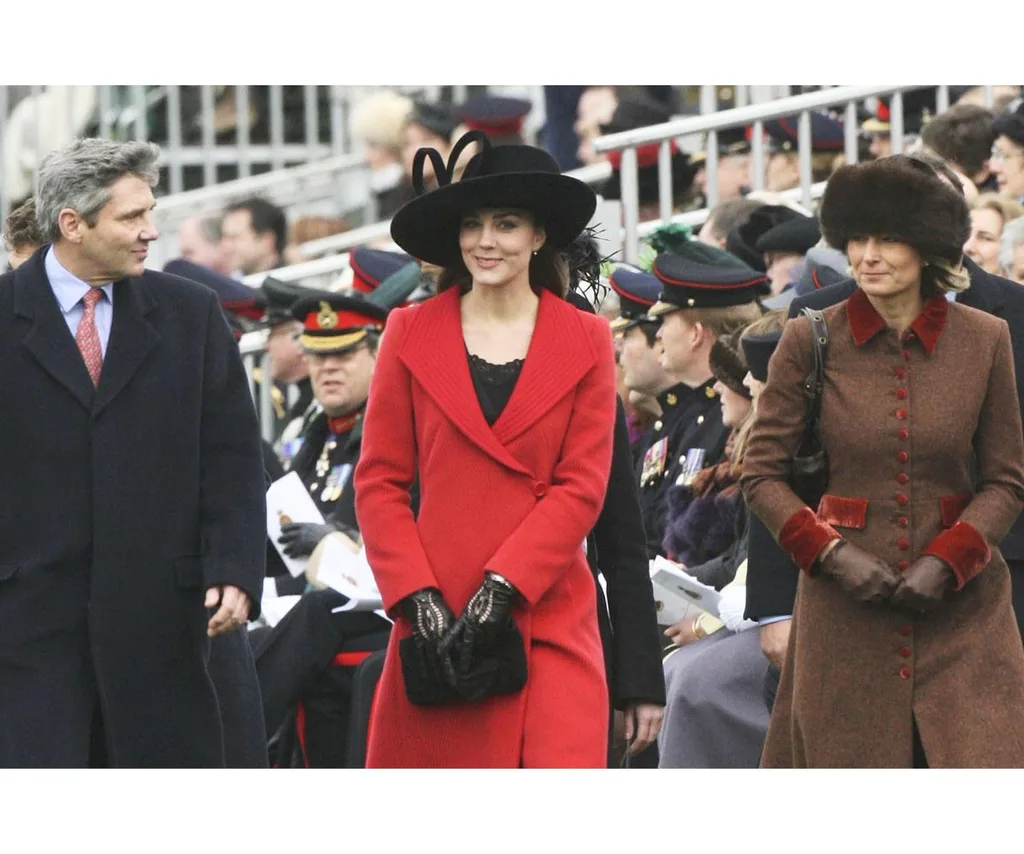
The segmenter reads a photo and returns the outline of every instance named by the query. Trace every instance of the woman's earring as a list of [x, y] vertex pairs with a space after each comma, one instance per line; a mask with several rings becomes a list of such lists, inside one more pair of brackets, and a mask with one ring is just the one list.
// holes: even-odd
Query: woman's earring
[[537, 256], [539, 250], [534, 250], [532, 253], [533, 256]]

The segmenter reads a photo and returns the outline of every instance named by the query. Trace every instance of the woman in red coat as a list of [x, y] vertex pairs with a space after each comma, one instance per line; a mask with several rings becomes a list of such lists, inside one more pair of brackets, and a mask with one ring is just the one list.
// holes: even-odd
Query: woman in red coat
[[[363, 452], [355, 474], [357, 516], [386, 610], [396, 620], [369, 730], [369, 767], [605, 767], [607, 756], [607, 694], [593, 580], [583, 545], [602, 508], [610, 467], [615, 409], [613, 341], [605, 319], [579, 311], [563, 299], [568, 280], [564, 251], [591, 218], [597, 201], [585, 184], [560, 174], [551, 156], [531, 146], [490, 147], [484, 135], [474, 131], [460, 140], [446, 166], [432, 149], [417, 152], [417, 175], [428, 156], [442, 186], [409, 202], [392, 220], [392, 238], [414, 257], [443, 268], [435, 299], [393, 313], [381, 344], [367, 414]], [[482, 146], [457, 183], [450, 180], [460, 152], [473, 140]], [[409, 488], [417, 477], [422, 497], [417, 518], [410, 511]]]

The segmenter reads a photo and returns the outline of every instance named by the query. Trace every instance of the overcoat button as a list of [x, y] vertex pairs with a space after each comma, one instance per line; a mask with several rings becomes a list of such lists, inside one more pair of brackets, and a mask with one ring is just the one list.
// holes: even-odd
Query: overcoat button
[[902, 679], [906, 680], [910, 678], [911, 672], [909, 668], [905, 667], [900, 669], [899, 674]]
[[907, 528], [909, 524], [909, 519], [905, 516], [900, 516], [897, 520], [898, 525], [903, 528]]
[[907, 413], [905, 409], [898, 409], [896, 412], [896, 416], [898, 420], [905, 420], [907, 416]]
[[897, 546], [899, 550], [904, 551], [908, 550], [910, 546], [910, 542], [906, 539], [902, 539], [898, 541]]
[[909, 431], [905, 428], [901, 428], [898, 432], [898, 438], [902, 441], [906, 441], [909, 437]]
[[901, 625], [898, 630], [899, 634], [905, 637], [912, 635], [912, 627], [909, 625]]
[[541, 482], [537, 482], [534, 487], [534, 493], [537, 498], [543, 498], [547, 491], [547, 485]]
[[898, 568], [900, 571], [904, 571], [908, 569], [910, 565], [908, 561], [904, 560], [900, 560], [898, 564]]
[[909, 361], [911, 357], [910, 351], [908, 350], [904, 350], [902, 355], [905, 361]]
[[896, 394], [898, 399], [906, 399], [907, 395], [907, 390], [903, 388], [898, 388]]
[[898, 461], [902, 463], [906, 463], [909, 459], [909, 454], [904, 450], [898, 451], [897, 457]]
[[911, 648], [905, 647], [900, 650], [900, 655], [905, 658], [909, 658], [912, 653]]
[[904, 472], [900, 472], [897, 476], [897, 481], [901, 484], [906, 484], [909, 480], [909, 475]]
[[896, 499], [897, 503], [901, 505], [906, 505], [909, 499], [905, 494], [899, 493], [901, 494], [897, 494]]
[[906, 369], [901, 367], [895, 369], [895, 374], [898, 379], [903, 379], [906, 374]]

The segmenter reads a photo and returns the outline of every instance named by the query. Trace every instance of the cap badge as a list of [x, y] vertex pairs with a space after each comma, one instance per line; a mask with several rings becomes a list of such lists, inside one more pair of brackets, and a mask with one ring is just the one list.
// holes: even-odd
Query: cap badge
[[325, 301], [320, 301], [320, 311], [317, 316], [317, 322], [319, 329], [323, 330], [336, 328], [338, 324], [338, 315], [331, 307], [329, 303]]

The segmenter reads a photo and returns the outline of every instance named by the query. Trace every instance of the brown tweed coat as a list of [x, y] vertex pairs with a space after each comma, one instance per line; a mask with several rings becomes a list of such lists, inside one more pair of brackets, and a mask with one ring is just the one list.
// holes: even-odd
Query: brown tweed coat
[[[800, 387], [811, 367], [810, 325], [804, 317], [789, 322], [772, 361], [744, 462], [743, 487], [750, 505], [802, 569], [788, 651], [762, 761], [764, 767], [908, 767], [912, 761], [912, 724], [915, 718], [930, 767], [1024, 767], [1024, 650], [1012, 609], [1008, 569], [997, 548], [1024, 504], [1024, 448], [1008, 327], [1004, 321], [935, 296], [900, 341], [859, 289], [849, 300], [824, 310], [830, 336], [822, 414], [822, 438], [830, 457], [830, 485], [815, 514], [787, 486], [790, 459], [802, 431], [807, 406]], [[891, 607], [858, 603], [829, 578], [815, 574], [821, 548], [840, 536], [902, 570], [923, 553], [935, 554], [953, 567], [958, 587], [935, 614], [916, 618]], [[977, 489], [972, 483], [971, 446], [977, 450]]]

